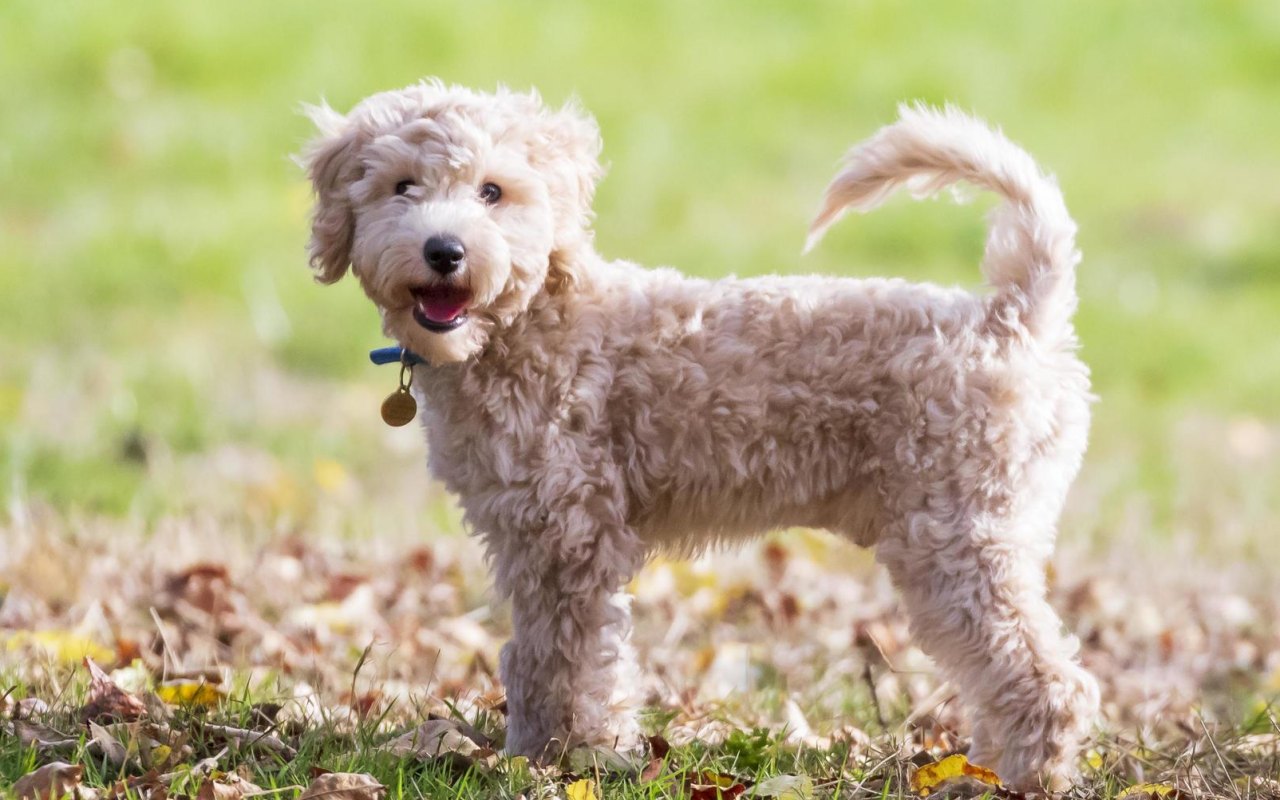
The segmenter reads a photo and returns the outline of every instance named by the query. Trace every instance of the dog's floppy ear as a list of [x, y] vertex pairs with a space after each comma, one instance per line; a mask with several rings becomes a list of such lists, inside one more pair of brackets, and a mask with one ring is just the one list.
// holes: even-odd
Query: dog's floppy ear
[[354, 215], [349, 194], [349, 186], [360, 177], [361, 167], [357, 155], [361, 142], [358, 129], [343, 116], [326, 105], [308, 106], [303, 109], [319, 129], [319, 134], [306, 150], [300, 161], [307, 171], [313, 186], [315, 202], [311, 223], [311, 236], [308, 247], [310, 263], [319, 281], [328, 284], [339, 280], [346, 272], [350, 264], [352, 243], [354, 235]]
[[556, 216], [555, 247], [551, 257], [550, 284], [554, 287], [572, 281], [579, 262], [578, 253], [582, 245], [590, 245], [591, 237], [592, 203], [597, 182], [605, 172], [600, 162], [601, 138], [597, 122], [573, 100], [560, 109], [543, 113], [543, 146], [539, 148], [544, 170], [549, 176], [551, 198]]

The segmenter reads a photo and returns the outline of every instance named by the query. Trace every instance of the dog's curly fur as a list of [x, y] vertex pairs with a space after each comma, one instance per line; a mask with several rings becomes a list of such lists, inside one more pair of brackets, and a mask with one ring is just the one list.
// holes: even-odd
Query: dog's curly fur
[[[1097, 684], [1076, 662], [1077, 646], [1046, 601], [1045, 571], [1061, 506], [1085, 450], [1091, 397], [1070, 319], [1074, 309], [1075, 228], [1055, 183], [1003, 135], [954, 110], [903, 107], [900, 119], [851, 152], [826, 194], [809, 245], [847, 209], [869, 210], [900, 185], [924, 195], [961, 180], [996, 192], [1005, 200], [994, 216], [982, 268], [994, 289], [985, 295], [889, 279], [794, 277], [708, 281], [604, 259], [594, 251], [589, 225], [601, 143], [596, 123], [574, 106], [548, 110], [533, 93], [479, 93], [432, 81], [370, 97], [345, 117], [324, 106], [310, 110], [322, 133], [304, 157], [317, 197], [309, 254], [320, 281], [333, 283], [351, 267], [382, 315], [385, 332], [430, 362], [414, 369], [432, 473], [460, 498], [468, 522], [488, 548], [499, 593], [512, 599], [515, 635], [502, 651], [501, 672], [508, 696], [508, 752], [542, 757], [551, 743], [627, 745], [635, 741], [626, 584], [655, 548], [691, 551], [705, 544], [791, 526], [821, 527], [876, 550], [904, 597], [916, 638], [957, 688], [974, 721], [971, 756], [1017, 786], [1063, 785], [1097, 709]], [[425, 325], [423, 300], [452, 287], [470, 298], [442, 333]], [[449, 234], [466, 247], [461, 267], [445, 276], [427, 267], [424, 241]], [[501, 188], [496, 204], [478, 191], [487, 182]]]

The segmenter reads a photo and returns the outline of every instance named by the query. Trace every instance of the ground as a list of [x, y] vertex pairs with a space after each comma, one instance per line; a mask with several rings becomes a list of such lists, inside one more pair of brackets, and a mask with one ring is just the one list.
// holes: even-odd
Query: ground
[[[1089, 458], [1068, 503], [1052, 577], [1054, 597], [1104, 686], [1104, 716], [1078, 794], [1101, 797], [1149, 780], [1231, 796], [1268, 792], [1278, 773], [1270, 702], [1280, 690], [1275, 486], [1280, 485], [1280, 227], [1280, 150], [1280, 7], [1268, 1], [1117, 6], [1103, 0], [1029, 5], [716, 2], [634, 4], [388, 3], [375, 15], [359, 3], [41, 3], [17, 0], [0, 32], [0, 410], [4, 512], [0, 517], [0, 683], [10, 736], [0, 730], [0, 787], [54, 758], [83, 765], [86, 785], [145, 772], [141, 750], [116, 768], [80, 713], [88, 686], [87, 654], [133, 694], [215, 700], [213, 709], [150, 706], [188, 739], [173, 765], [215, 755], [226, 745], [210, 721], [263, 727], [256, 704], [282, 705], [271, 732], [299, 756], [232, 746], [217, 763], [265, 787], [309, 783], [311, 766], [372, 773], [396, 794], [491, 797], [564, 792], [589, 776], [602, 797], [685, 796], [703, 768], [751, 781], [804, 774], [821, 797], [904, 793], [914, 765], [963, 745], [963, 727], [927, 661], [910, 647], [893, 594], [867, 555], [809, 531], [788, 531], [739, 552], [652, 564], [634, 587], [651, 731], [673, 746], [657, 779], [641, 781], [646, 763], [597, 777], [581, 763], [544, 775], [481, 753], [466, 763], [393, 756], [385, 742], [437, 713], [499, 735], [501, 690], [491, 674], [507, 622], [451, 501], [425, 478], [423, 445], [416, 431], [385, 429], [376, 412], [396, 377], [364, 360], [379, 340], [374, 312], [353, 284], [319, 288], [305, 270], [307, 186], [289, 157], [309, 135], [297, 104], [325, 97], [337, 107], [430, 73], [474, 86], [537, 85], [554, 102], [576, 92], [601, 121], [610, 173], [599, 190], [597, 243], [603, 253], [706, 275], [814, 272], [900, 276], [976, 287], [985, 208], [903, 203], [842, 223], [814, 255], [798, 257], [807, 221], [844, 148], [892, 118], [899, 99], [951, 100], [996, 122], [1059, 176], [1082, 233], [1080, 337], [1100, 398]], [[65, 735], [56, 747], [31, 745], [35, 723]], [[172, 791], [195, 794], [200, 780], [183, 778]], [[218, 679], [213, 696], [185, 686]]]

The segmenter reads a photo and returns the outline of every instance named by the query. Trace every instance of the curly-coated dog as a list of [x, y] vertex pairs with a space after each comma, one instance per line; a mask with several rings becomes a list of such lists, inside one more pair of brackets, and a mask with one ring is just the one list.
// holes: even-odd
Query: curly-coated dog
[[574, 105], [548, 109], [534, 93], [482, 93], [431, 81], [371, 96], [345, 116], [323, 106], [309, 110], [321, 133], [304, 158], [316, 195], [309, 257], [320, 281], [331, 284], [351, 268], [381, 313], [385, 333], [427, 361], [414, 369], [432, 472], [456, 495], [491, 557], [498, 592], [513, 601], [514, 635], [500, 658], [509, 714], [508, 752], [536, 756], [580, 742], [625, 747], [636, 739], [627, 583], [655, 549], [695, 550], [701, 545], [792, 526], [824, 528], [877, 551], [904, 598], [915, 637], [959, 691], [973, 723], [971, 756], [1017, 786], [1063, 785], [1099, 705], [1096, 683], [1076, 662], [1077, 645], [1046, 601], [1046, 570], [1060, 508], [1085, 451], [1091, 395], [1073, 329], [1075, 230], [1055, 182], [1003, 135], [952, 109], [902, 108], [901, 118], [852, 151], [830, 187], [811, 231], [809, 246], [847, 209], [870, 210], [900, 185], [924, 195], [961, 180], [996, 192], [1005, 200], [993, 216], [982, 268], [993, 289], [982, 294], [897, 280], [812, 277], [705, 280], [604, 258], [595, 252], [590, 225], [601, 143], [597, 124]]

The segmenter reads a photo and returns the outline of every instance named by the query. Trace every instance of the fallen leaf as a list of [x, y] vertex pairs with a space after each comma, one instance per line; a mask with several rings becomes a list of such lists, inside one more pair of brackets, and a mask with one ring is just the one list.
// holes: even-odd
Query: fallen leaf
[[1127, 788], [1117, 796], [1117, 800], [1154, 800], [1160, 798], [1178, 798], [1182, 794], [1174, 787], [1167, 784], [1141, 783]]
[[452, 720], [436, 719], [427, 722], [415, 729], [386, 742], [380, 749], [388, 753], [402, 757], [413, 757], [421, 759], [433, 758], [449, 754], [454, 754], [469, 758], [481, 749], [481, 745], [462, 733], [459, 725]]
[[567, 760], [569, 770], [576, 773], [583, 773], [603, 771], [613, 773], [638, 773], [641, 765], [631, 757], [612, 749], [604, 747], [576, 747], [568, 753]]
[[151, 766], [161, 767], [165, 766], [169, 761], [173, 754], [173, 749], [170, 745], [162, 744], [155, 744], [149, 751], [147, 755], [147, 761]]
[[670, 751], [671, 747], [667, 740], [662, 735], [653, 735], [646, 738], [652, 755], [660, 759], [664, 759]]
[[25, 775], [13, 784], [13, 793], [21, 800], [57, 800], [66, 796], [83, 797], [81, 782], [83, 767], [62, 762], [54, 762]]
[[732, 800], [743, 794], [746, 790], [746, 786], [738, 781], [736, 777], [728, 774], [709, 771], [701, 771], [690, 775], [688, 782], [690, 800]]
[[598, 800], [594, 781], [590, 779], [580, 779], [570, 784], [565, 787], [566, 800]]
[[928, 796], [946, 782], [958, 779], [969, 779], [993, 788], [1002, 788], [1003, 784], [996, 773], [987, 768], [969, 763], [963, 754], [956, 754], [919, 767], [911, 778], [911, 789], [922, 798]]
[[192, 706], [210, 708], [217, 707], [224, 697], [223, 691], [218, 686], [202, 681], [180, 681], [166, 683], [156, 687], [155, 693], [161, 700], [170, 705], [188, 707]]
[[293, 759], [297, 754], [295, 749], [269, 733], [222, 725], [207, 724], [202, 727], [207, 732], [213, 733], [233, 742], [239, 747], [248, 749], [253, 748], [269, 750], [286, 759]]
[[85, 657], [83, 662], [92, 677], [86, 701], [80, 712], [82, 719], [94, 721], [133, 721], [146, 714], [146, 707], [140, 700], [121, 689], [91, 658]]
[[167, 773], [158, 777], [159, 782], [168, 785], [180, 777], [206, 777], [214, 774], [218, 767], [218, 763], [228, 752], [228, 748], [224, 747], [218, 753], [199, 761], [192, 765], [181, 765], [175, 771]]
[[660, 775], [665, 765], [665, 759], [670, 750], [670, 744], [661, 735], [654, 735], [647, 738], [649, 749], [649, 761], [640, 774], [641, 783], [652, 781]]
[[68, 736], [48, 727], [31, 721], [15, 719], [13, 723], [14, 732], [17, 737], [24, 747], [35, 747], [39, 752], [44, 753], [60, 751], [73, 751], [79, 744], [79, 737]]
[[761, 782], [754, 787], [754, 796], [765, 797], [773, 797], [779, 800], [812, 800], [814, 793], [814, 785], [812, 779], [803, 775], [778, 775]]
[[1102, 769], [1104, 765], [1104, 760], [1101, 754], [1097, 750], [1091, 749], [1086, 752], [1085, 760], [1086, 764], [1092, 769], [1096, 771]]
[[114, 650], [103, 646], [93, 640], [71, 632], [59, 630], [46, 630], [42, 631], [16, 631], [5, 639], [5, 647], [10, 653], [22, 650], [39, 650], [44, 652], [48, 657], [65, 664], [73, 664], [87, 658], [93, 658], [108, 662], [116, 656]]
[[90, 720], [89, 727], [92, 740], [100, 745], [104, 756], [109, 762], [118, 767], [123, 767], [128, 757], [128, 748], [123, 744], [106, 728]]
[[379, 800], [387, 788], [374, 779], [371, 775], [360, 773], [329, 773], [316, 777], [297, 800], [310, 800], [310, 798], [325, 798], [325, 800]]
[[245, 795], [259, 793], [263, 789], [233, 773], [226, 773], [214, 778], [207, 779], [202, 783], [196, 796], [196, 800], [241, 800]]
[[28, 697], [18, 701], [12, 711], [10, 716], [14, 719], [28, 719], [37, 715], [47, 714], [50, 710], [48, 704], [42, 699], [35, 697]]
[[656, 779], [662, 772], [664, 765], [664, 760], [655, 756], [651, 756], [649, 761], [640, 773], [639, 780], [642, 784]]
[[125, 778], [117, 781], [102, 792], [101, 797], [105, 800], [137, 800], [141, 798], [148, 800], [166, 800], [169, 782], [155, 770], [151, 770], [142, 775]]

